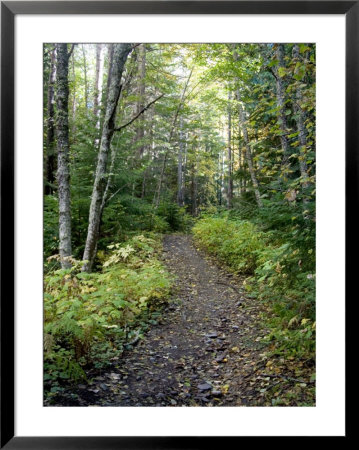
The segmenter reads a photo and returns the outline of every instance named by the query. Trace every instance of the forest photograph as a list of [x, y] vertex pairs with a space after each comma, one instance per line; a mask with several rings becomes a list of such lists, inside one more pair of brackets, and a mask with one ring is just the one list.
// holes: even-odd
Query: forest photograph
[[89, 406], [132, 407], [315, 406], [316, 402], [316, 138], [316, 48], [314, 43], [75, 43], [45, 43], [43, 47], [43, 405], [48, 407]]

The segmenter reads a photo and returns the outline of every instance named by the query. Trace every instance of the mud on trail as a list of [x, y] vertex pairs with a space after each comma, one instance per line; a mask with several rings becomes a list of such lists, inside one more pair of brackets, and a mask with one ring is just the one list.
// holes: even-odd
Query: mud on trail
[[130, 351], [124, 353], [118, 362], [118, 367], [93, 379], [88, 386], [78, 385], [76, 405], [121, 406], [256, 406], [271, 405], [272, 387], [289, 382], [279, 375], [267, 376], [268, 372], [281, 373], [279, 369], [269, 365], [277, 363], [269, 360], [260, 341], [267, 331], [260, 326], [260, 314], [264, 312], [256, 300], [246, 297], [243, 287], [243, 279], [238, 278], [221, 268], [194, 246], [191, 237], [186, 235], [167, 235], [164, 239], [164, 262], [170, 272], [176, 277], [174, 294], [158, 325], [152, 327], [142, 340]]

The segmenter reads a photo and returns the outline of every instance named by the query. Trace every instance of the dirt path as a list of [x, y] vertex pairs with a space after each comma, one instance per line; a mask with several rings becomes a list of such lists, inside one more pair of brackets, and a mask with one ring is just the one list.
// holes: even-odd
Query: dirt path
[[258, 304], [244, 296], [241, 281], [216, 265], [195, 248], [190, 237], [183, 235], [167, 235], [164, 240], [164, 261], [169, 271], [177, 277], [175, 294], [171, 302], [164, 312], [161, 322], [152, 328], [134, 349], [124, 354], [116, 369], [95, 378], [90, 386], [78, 385], [76, 405], [127, 406], [230, 406], [246, 405], [250, 406], [263, 404], [265, 395], [261, 387], [269, 385], [257, 372], [266, 365], [265, 357], [260, 348], [260, 338], [264, 333], [256, 322], [260, 310]]

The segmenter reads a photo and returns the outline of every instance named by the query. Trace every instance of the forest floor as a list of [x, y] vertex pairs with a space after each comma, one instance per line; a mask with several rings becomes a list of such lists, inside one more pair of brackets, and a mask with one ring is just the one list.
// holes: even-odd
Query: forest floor
[[269, 356], [261, 341], [268, 332], [263, 325], [263, 314], [268, 314], [261, 303], [245, 294], [243, 286], [244, 279], [232, 274], [195, 247], [190, 236], [175, 234], [165, 236], [163, 260], [169, 271], [176, 276], [174, 295], [159, 321], [132, 350], [125, 352], [109, 371], [96, 374], [88, 385], [79, 384], [71, 397], [65, 397], [60, 401], [61, 405], [86, 406], [92, 405], [101, 406], [259, 406], [282, 405], [287, 406], [314, 405], [314, 382], [309, 380], [313, 369], [313, 361], [286, 361], [282, 358]]

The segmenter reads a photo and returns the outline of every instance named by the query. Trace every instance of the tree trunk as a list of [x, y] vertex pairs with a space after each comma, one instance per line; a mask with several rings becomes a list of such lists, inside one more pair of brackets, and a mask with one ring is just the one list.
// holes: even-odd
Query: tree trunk
[[245, 192], [245, 184], [244, 173], [245, 167], [243, 159], [242, 143], [241, 138], [241, 127], [239, 123], [238, 125], [238, 163], [241, 176], [239, 180], [239, 188], [240, 196], [243, 196]]
[[[139, 59], [138, 63], [139, 65], [138, 69], [139, 73], [138, 90], [137, 114], [144, 108], [145, 104], [145, 86], [146, 64], [146, 51], [145, 44], [139, 44]], [[140, 157], [142, 158], [145, 148], [144, 141], [144, 115], [138, 120], [137, 125], [136, 142], [140, 142], [140, 146], [138, 150]]]
[[97, 244], [99, 233], [101, 214], [101, 209], [106, 181], [106, 170], [109, 152], [115, 126], [115, 119], [117, 106], [121, 90], [121, 79], [125, 63], [132, 47], [131, 44], [115, 44], [114, 47], [112, 71], [110, 83], [108, 91], [107, 102], [99, 150], [97, 166], [90, 207], [88, 232], [83, 259], [85, 262], [83, 268], [84, 271], [91, 271], [96, 254]]
[[254, 169], [251, 149], [249, 141], [247, 128], [246, 126], [244, 112], [240, 100], [239, 90], [237, 90], [237, 95], [239, 114], [239, 121], [245, 145], [245, 156], [248, 167], [250, 174], [253, 188], [255, 195], [256, 201], [259, 208], [263, 207], [262, 202], [260, 196], [259, 185]]
[[96, 130], [95, 147], [98, 147], [99, 143], [99, 139], [101, 118], [101, 110], [100, 105], [101, 107], [102, 91], [102, 84], [104, 63], [103, 50], [104, 48], [102, 44], [96, 44], [96, 69], [94, 89], [94, 100], [93, 113], [96, 120], [95, 128]]
[[[239, 135], [238, 140], [238, 154], [239, 170], [244, 168], [242, 151], [241, 150], [240, 135], [241, 137], [241, 125], [239, 121], [239, 127], [238, 131]], [[240, 195], [243, 195], [245, 191], [245, 180], [241, 178], [239, 179], [239, 183]], [[239, 59], [236, 47], [236, 44], [233, 44], [233, 58], [235, 63], [237, 63]], [[240, 99], [239, 96], [239, 92], [238, 88], [239, 84], [239, 79], [236, 75], [235, 79], [235, 87], [237, 88], [236, 95], [236, 96], [238, 103]]]
[[114, 44], [108, 44], [108, 72], [106, 90], [106, 101], [107, 103], [107, 98], [111, 82], [112, 74], [113, 63], [114, 51]]
[[[305, 113], [301, 107], [302, 99], [302, 94], [299, 85], [296, 90], [296, 94], [295, 109], [297, 126], [299, 134], [300, 153], [299, 156], [299, 164], [302, 181], [302, 187], [305, 189], [310, 185], [309, 180], [307, 162], [306, 164], [307, 141], [307, 131], [305, 125]], [[298, 45], [294, 45], [293, 50], [293, 56], [295, 60], [299, 61], [299, 49]]]
[[72, 118], [72, 129], [71, 127], [72, 136], [73, 138], [76, 134], [76, 111], [77, 107], [76, 92], [76, 81], [75, 64], [75, 60], [74, 53], [75, 55], [75, 50], [73, 50], [72, 57]]
[[67, 268], [71, 267], [71, 263], [65, 258], [71, 256], [72, 251], [71, 246], [71, 216], [70, 193], [70, 178], [69, 155], [69, 136], [68, 113], [68, 99], [69, 95], [68, 76], [68, 53], [67, 44], [57, 44], [56, 48], [57, 52], [57, 73], [56, 77], [57, 89], [57, 141], [58, 163], [58, 173], [57, 171], [58, 185], [59, 213], [59, 248], [62, 268]]
[[56, 76], [55, 51], [54, 48], [51, 52], [50, 70], [48, 84], [47, 109], [47, 128], [46, 151], [46, 174], [45, 195], [51, 195], [53, 192], [54, 183], [55, 183], [56, 154], [54, 146], [55, 146], [55, 99], [54, 92]]
[[183, 147], [184, 152], [182, 155], [182, 190], [183, 206], [185, 206], [186, 192], [186, 173], [188, 161], [187, 145], [188, 137], [188, 133], [187, 133], [183, 135]]
[[224, 188], [224, 169], [225, 157], [225, 153], [223, 150], [220, 154], [221, 158], [221, 170], [220, 175], [221, 173], [220, 182], [220, 205], [224, 204], [223, 203], [223, 194], [225, 189]]
[[197, 216], [197, 154], [195, 157], [195, 162], [194, 160], [192, 164], [191, 177], [191, 212], [193, 217]]
[[178, 166], [177, 179], [177, 202], [179, 206], [183, 206], [184, 202], [183, 189], [183, 147], [184, 143], [183, 128], [183, 120], [182, 116], [180, 120], [179, 141]]
[[[253, 188], [255, 195], [256, 201], [259, 208], [263, 207], [262, 206], [262, 201], [260, 196], [259, 185], [253, 165], [252, 153], [250, 145], [244, 112], [242, 106], [240, 102], [240, 94], [238, 85], [239, 81], [237, 76], [235, 80], [237, 86], [236, 93], [237, 100], [238, 104], [239, 120], [239, 128], [240, 134], [242, 134], [245, 146], [245, 154], [244, 156], [248, 166], [248, 170], [249, 170]], [[234, 62], [238, 61], [238, 55], [234, 47]]]
[[150, 162], [153, 158], [154, 135], [154, 118], [155, 114], [153, 109], [150, 109], [148, 116], [148, 123], [147, 127], [148, 131], [148, 139], [147, 148], [148, 160], [147, 164], [148, 164], [144, 171], [142, 183], [141, 194], [141, 198], [144, 199], [146, 195], [146, 188], [147, 180], [151, 172], [151, 167]]
[[233, 193], [233, 172], [232, 149], [232, 132], [231, 128], [232, 128], [231, 105], [231, 91], [229, 91], [228, 96], [228, 175], [227, 198], [227, 205], [228, 209], [232, 209]]
[[96, 44], [96, 71], [95, 75], [94, 96], [94, 100], [93, 115], [99, 120], [96, 124], [96, 128], [100, 129], [99, 128], [100, 106], [101, 104], [102, 90], [103, 66], [104, 62], [103, 55], [103, 48], [102, 44]]
[[83, 57], [84, 73], [84, 81], [85, 87], [84, 85], [85, 91], [85, 98], [84, 96], [85, 102], [85, 108], [87, 111], [88, 105], [88, 91], [87, 72], [87, 63], [85, 49], [83, 44], [82, 46]]
[[283, 78], [280, 73], [279, 68], [285, 68], [284, 59], [284, 44], [278, 44], [276, 52], [276, 57], [278, 60], [278, 68], [275, 72], [277, 97], [277, 101], [279, 109], [279, 114], [278, 114], [280, 129], [281, 130], [280, 139], [283, 152], [282, 164], [284, 168], [289, 165], [289, 159], [290, 153], [289, 144], [287, 136], [288, 132], [288, 126], [286, 113], [285, 94], [285, 88]]
[[[172, 140], [173, 133], [176, 125], [178, 116], [183, 106], [185, 98], [186, 91], [188, 87], [193, 71], [193, 68], [192, 68], [188, 77], [182, 93], [180, 101], [176, 110], [169, 136], [169, 140], [168, 143], [170, 144]], [[161, 192], [164, 176], [169, 150], [167, 149], [165, 153], [161, 170], [159, 182], [158, 183], [157, 192], [155, 192], [154, 200], [155, 208], [157, 209], [160, 202]]]

